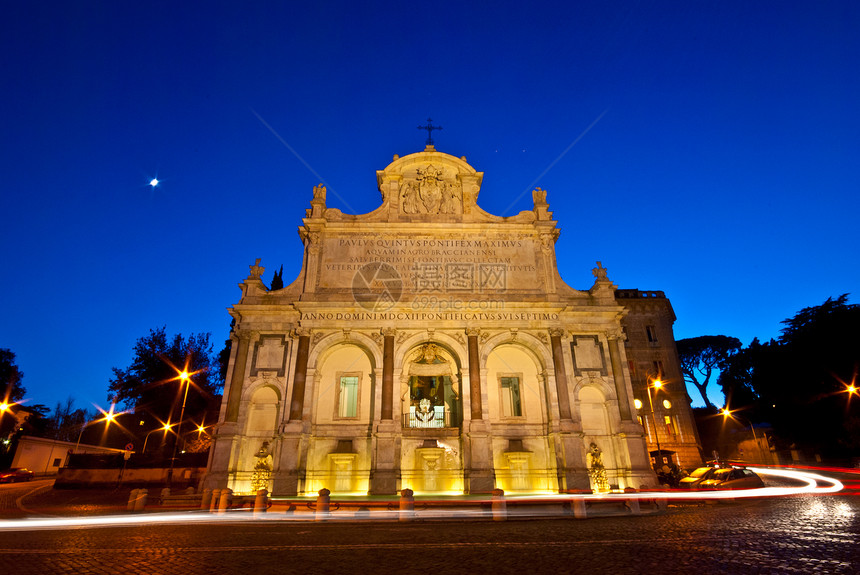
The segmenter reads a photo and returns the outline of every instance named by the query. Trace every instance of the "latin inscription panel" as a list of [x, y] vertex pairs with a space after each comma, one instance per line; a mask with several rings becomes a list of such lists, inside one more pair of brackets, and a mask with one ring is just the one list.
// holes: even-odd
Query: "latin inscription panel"
[[323, 288], [347, 289], [352, 285], [353, 277], [363, 266], [379, 262], [392, 266], [401, 277], [404, 290], [415, 293], [499, 293], [507, 290], [520, 291], [537, 291], [543, 288], [536, 264], [537, 242], [532, 239], [491, 239], [469, 238], [453, 239], [419, 238], [413, 236], [406, 238], [378, 238], [354, 237], [326, 238], [323, 242], [319, 286]]

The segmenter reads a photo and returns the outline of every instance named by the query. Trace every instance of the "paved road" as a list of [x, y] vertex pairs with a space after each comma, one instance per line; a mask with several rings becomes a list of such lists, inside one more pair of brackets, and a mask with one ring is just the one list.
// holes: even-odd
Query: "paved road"
[[29, 574], [94, 573], [151, 574], [378, 573], [486, 573], [501, 574], [568, 573], [744, 574], [749, 573], [860, 573], [860, 498], [856, 495], [795, 497], [674, 507], [663, 516], [490, 522], [378, 523], [291, 523], [267, 522], [88, 528], [19, 532], [0, 532], [0, 573]]
[[42, 480], [35, 479], [28, 482], [24, 482], [0, 484], [0, 518], [5, 518], [26, 517], [27, 513], [18, 506], [17, 502], [19, 498], [37, 489], [47, 489], [53, 485], [55, 479], [51, 478], [50, 479]]

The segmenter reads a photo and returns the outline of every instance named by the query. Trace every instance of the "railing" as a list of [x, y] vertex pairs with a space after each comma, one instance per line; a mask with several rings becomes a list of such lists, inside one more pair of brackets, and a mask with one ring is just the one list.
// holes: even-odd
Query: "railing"
[[450, 413], [443, 405], [430, 408], [427, 412], [423, 412], [419, 409], [417, 410], [411, 406], [409, 412], [403, 413], [403, 428], [441, 428], [450, 427]]
[[651, 290], [625, 289], [620, 289], [615, 292], [616, 298], [665, 298], [665, 294], [663, 291]]

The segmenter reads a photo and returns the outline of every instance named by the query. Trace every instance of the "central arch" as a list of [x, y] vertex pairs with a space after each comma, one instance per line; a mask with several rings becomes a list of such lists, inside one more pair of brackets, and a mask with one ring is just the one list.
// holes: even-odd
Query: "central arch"
[[401, 412], [403, 416], [403, 426], [407, 428], [429, 428], [458, 427], [462, 417], [462, 396], [458, 365], [450, 351], [436, 342], [428, 342], [416, 346], [406, 354], [401, 375]]

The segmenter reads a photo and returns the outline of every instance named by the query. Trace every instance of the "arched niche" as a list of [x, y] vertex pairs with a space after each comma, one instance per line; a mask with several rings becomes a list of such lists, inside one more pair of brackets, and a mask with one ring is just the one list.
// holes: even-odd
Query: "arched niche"
[[405, 354], [401, 374], [401, 411], [404, 417], [403, 426], [409, 428], [438, 428], [459, 426], [462, 415], [461, 382], [459, 370], [459, 363], [450, 350], [436, 342], [426, 342], [412, 348]]
[[606, 408], [606, 400], [605, 396], [601, 390], [594, 386], [582, 386], [578, 392], [578, 398], [580, 410], [580, 417], [583, 434], [596, 436], [609, 435], [610, 431], [608, 415]]
[[277, 390], [268, 385], [263, 385], [254, 390], [251, 394], [245, 418], [245, 436], [267, 437], [275, 434], [277, 425], [278, 409], [280, 398]]
[[313, 418], [315, 424], [370, 422], [374, 382], [373, 356], [365, 346], [349, 340], [344, 340], [327, 347], [316, 357], [314, 375], [314, 396]]
[[542, 370], [539, 357], [528, 347], [522, 345], [516, 340], [496, 345], [487, 353], [485, 362], [486, 370], [486, 386], [489, 418], [493, 422], [514, 424], [531, 422], [535, 423], [544, 421], [545, 411], [545, 399]]
[[[320, 338], [311, 348], [308, 358], [308, 369], [317, 369], [331, 352], [343, 345], [351, 345], [359, 347], [367, 354], [373, 369], [382, 365], [382, 353], [381, 346], [365, 334], [358, 332], [351, 332], [347, 335], [342, 331], [334, 331], [326, 334], [320, 334]], [[317, 337], [317, 331], [314, 336]]]
[[553, 366], [551, 352], [547, 345], [534, 335], [527, 332], [521, 332], [514, 335], [507, 331], [495, 335], [489, 338], [481, 347], [480, 362], [481, 366], [486, 366], [487, 359], [494, 349], [504, 344], [518, 345], [531, 355], [537, 366], [538, 372], [542, 372], [548, 368]]

